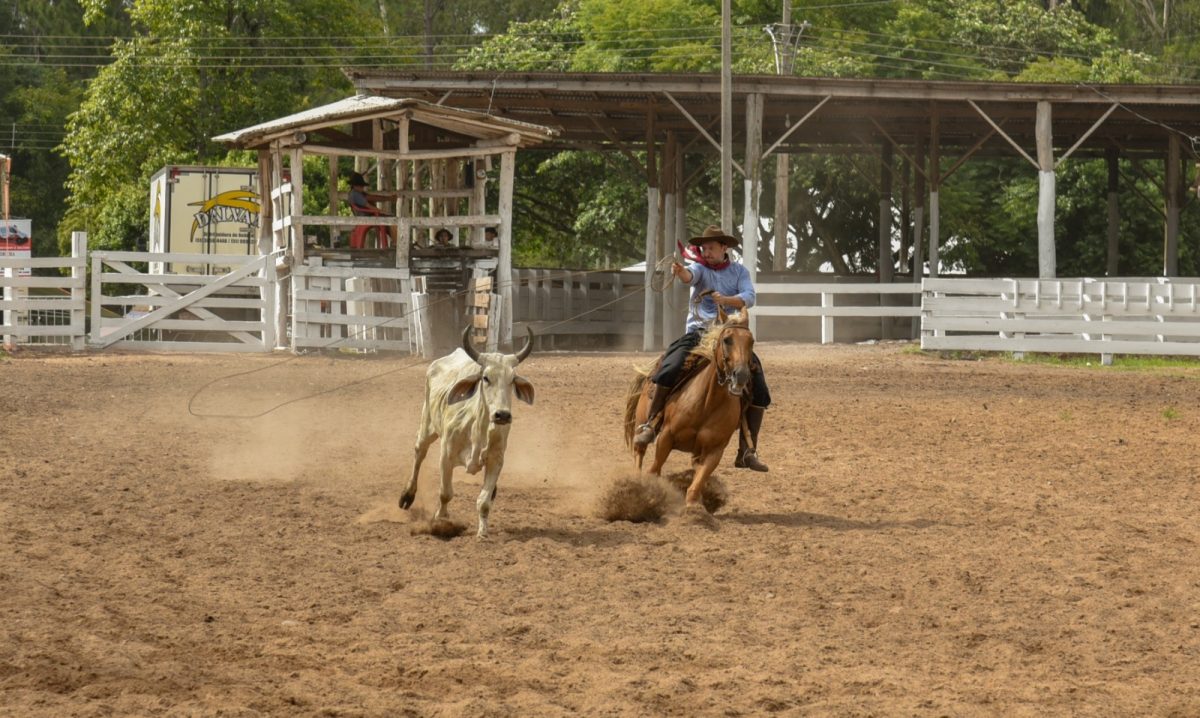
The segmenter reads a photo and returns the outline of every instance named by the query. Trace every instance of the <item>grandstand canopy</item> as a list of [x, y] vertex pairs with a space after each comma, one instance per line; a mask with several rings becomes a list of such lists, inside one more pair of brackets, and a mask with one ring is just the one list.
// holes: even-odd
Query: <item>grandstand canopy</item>
[[[1165, 156], [1171, 128], [1189, 137], [1200, 136], [1200, 93], [1194, 85], [1111, 85], [814, 78], [736, 75], [732, 83], [736, 136], [745, 137], [747, 95], [763, 95], [762, 135], [764, 150], [774, 144], [791, 126], [824, 101], [824, 105], [778, 146], [776, 152], [836, 151], [888, 141], [912, 146], [920, 136], [928, 143], [935, 130], [942, 150], [977, 148], [981, 154], [1013, 156], [1016, 151], [1005, 135], [1031, 155], [1035, 154], [1037, 103], [1051, 102], [1053, 146], [1064, 151], [1083, 139], [1075, 154], [1097, 156], [1114, 147], [1124, 156]], [[662, 74], [459, 72], [350, 68], [345, 72], [360, 91], [390, 97], [412, 97], [562, 129], [560, 136], [542, 147], [606, 147], [642, 144], [673, 129], [684, 142], [699, 138], [695, 146], [708, 146], [698, 127], [717, 137], [720, 113], [720, 76], [707, 74]], [[1187, 141], [1183, 152], [1195, 151]]]

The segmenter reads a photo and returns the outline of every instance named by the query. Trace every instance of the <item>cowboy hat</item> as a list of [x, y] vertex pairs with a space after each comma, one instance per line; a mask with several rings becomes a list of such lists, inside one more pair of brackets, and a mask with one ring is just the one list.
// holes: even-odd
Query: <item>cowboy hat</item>
[[725, 233], [718, 225], [709, 225], [700, 236], [693, 237], [688, 240], [691, 245], [699, 246], [708, 241], [713, 240], [717, 241], [728, 247], [738, 247], [739, 241], [737, 238]]

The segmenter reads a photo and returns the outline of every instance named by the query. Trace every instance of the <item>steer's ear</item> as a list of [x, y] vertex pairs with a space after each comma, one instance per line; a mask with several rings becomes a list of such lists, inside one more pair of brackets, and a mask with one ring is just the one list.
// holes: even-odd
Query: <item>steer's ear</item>
[[458, 403], [467, 399], [474, 395], [480, 379], [479, 377], [462, 379], [453, 386], [448, 394], [447, 403], [451, 405]]
[[532, 405], [534, 402], [534, 387], [528, 380], [516, 374], [513, 381], [514, 390], [517, 398], [526, 403]]

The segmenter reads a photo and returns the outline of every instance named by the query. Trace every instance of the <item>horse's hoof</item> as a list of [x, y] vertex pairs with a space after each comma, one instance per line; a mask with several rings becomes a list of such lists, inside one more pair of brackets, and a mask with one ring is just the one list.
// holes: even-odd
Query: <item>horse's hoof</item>
[[415, 493], [404, 493], [399, 500], [399, 507], [404, 510], [409, 509], [413, 504], [415, 497]]
[[716, 531], [719, 527], [719, 522], [700, 502], [686, 504], [681, 515], [681, 520], [686, 524], [700, 527]]

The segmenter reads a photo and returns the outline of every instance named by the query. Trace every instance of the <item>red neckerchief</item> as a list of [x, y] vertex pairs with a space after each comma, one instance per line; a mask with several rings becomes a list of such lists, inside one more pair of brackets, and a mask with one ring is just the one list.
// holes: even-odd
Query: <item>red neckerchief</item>
[[683, 246], [682, 243], [677, 241], [677, 246], [683, 257], [697, 263], [702, 264], [707, 267], [714, 270], [720, 270], [729, 266], [730, 262], [727, 252], [725, 261], [717, 263], [710, 263], [705, 260], [699, 248], [694, 245]]

